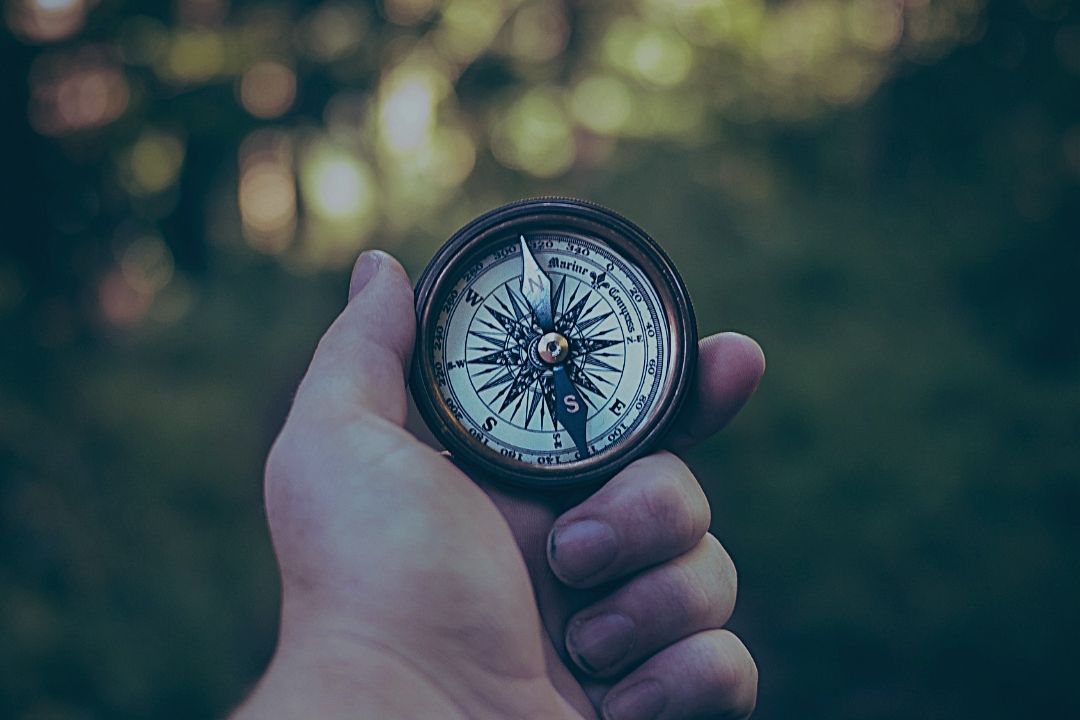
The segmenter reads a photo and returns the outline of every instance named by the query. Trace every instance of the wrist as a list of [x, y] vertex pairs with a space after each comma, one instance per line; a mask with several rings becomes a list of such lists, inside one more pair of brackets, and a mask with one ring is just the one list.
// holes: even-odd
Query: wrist
[[444, 717], [453, 720], [467, 717], [436, 685], [421, 675], [404, 660], [379, 648], [359, 649], [352, 643], [327, 639], [311, 642], [282, 639], [267, 670], [249, 697], [230, 720], [286, 720], [316, 717], [328, 720], [363, 717], [396, 718]]
[[576, 717], [544, 676], [535, 678], [506, 677], [444, 657], [435, 645], [396, 647], [376, 636], [359, 633], [353, 629], [332, 631], [324, 615], [319, 631], [309, 627], [298, 633], [284, 623], [276, 652], [261, 681], [230, 720], [286, 720], [315, 717], [327, 720], [363, 717], [409, 720], [470, 720], [478, 718], [528, 717], [562, 719]]

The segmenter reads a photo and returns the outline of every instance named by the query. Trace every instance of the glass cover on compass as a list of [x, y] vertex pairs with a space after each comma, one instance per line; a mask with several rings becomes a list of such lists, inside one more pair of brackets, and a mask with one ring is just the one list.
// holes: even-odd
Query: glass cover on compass
[[688, 295], [671, 262], [651, 238], [629, 221], [597, 205], [569, 199], [541, 199], [518, 202], [489, 212], [458, 231], [438, 252], [416, 286], [418, 330], [412, 387], [417, 406], [436, 436], [458, 460], [489, 472], [493, 478], [534, 486], [562, 487], [602, 480], [655, 446], [685, 398], [696, 359], [696, 328]]

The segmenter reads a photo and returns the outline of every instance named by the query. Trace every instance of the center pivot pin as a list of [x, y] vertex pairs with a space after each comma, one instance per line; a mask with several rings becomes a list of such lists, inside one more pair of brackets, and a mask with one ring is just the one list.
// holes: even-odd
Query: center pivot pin
[[569, 349], [569, 342], [566, 337], [556, 332], [550, 332], [545, 334], [539, 339], [537, 347], [537, 352], [541, 360], [548, 365], [555, 365], [563, 362], [567, 358]]

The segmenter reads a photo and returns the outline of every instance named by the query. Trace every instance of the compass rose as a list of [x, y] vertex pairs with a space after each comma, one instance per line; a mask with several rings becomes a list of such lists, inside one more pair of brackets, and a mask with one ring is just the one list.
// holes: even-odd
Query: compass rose
[[[465, 361], [478, 394], [490, 410], [525, 429], [556, 430], [556, 417], [554, 369], [540, 360], [535, 350], [543, 334], [526, 299], [512, 281], [507, 281], [485, 298], [473, 317]], [[622, 368], [624, 338], [613, 310], [601, 294], [589, 284], [569, 275], [553, 274], [557, 281], [551, 294], [555, 332], [569, 340], [569, 354], [565, 361], [566, 373], [591, 414], [601, 407], [617, 384]]]

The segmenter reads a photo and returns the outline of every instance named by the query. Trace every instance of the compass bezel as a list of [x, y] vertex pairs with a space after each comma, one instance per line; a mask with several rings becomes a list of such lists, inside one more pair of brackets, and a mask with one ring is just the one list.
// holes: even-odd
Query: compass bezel
[[[532, 488], [565, 488], [589, 485], [608, 479], [632, 461], [655, 449], [681, 408], [693, 383], [697, 359], [696, 319], [687, 289], [670, 258], [644, 230], [615, 212], [594, 203], [571, 198], [535, 198], [510, 203], [483, 214], [456, 231], [436, 253], [418, 280], [415, 291], [417, 331], [410, 381], [414, 401], [427, 426], [458, 463], [476, 468], [496, 481]], [[440, 295], [457, 281], [461, 272], [494, 246], [537, 231], [593, 236], [640, 269], [658, 292], [670, 340], [667, 377], [646, 417], [633, 431], [596, 455], [569, 463], [538, 465], [506, 457], [475, 440], [451, 411], [440, 393], [431, 355]]]

